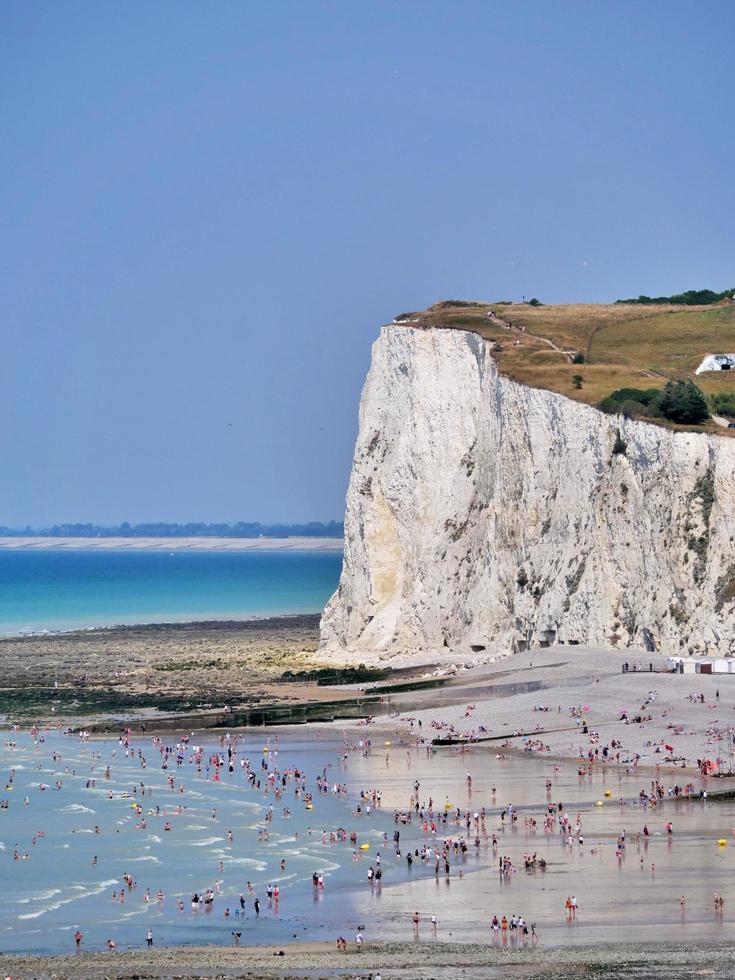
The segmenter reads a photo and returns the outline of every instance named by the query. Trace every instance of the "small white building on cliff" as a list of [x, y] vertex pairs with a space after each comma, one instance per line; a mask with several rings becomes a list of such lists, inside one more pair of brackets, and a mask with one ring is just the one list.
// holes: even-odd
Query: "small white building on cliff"
[[696, 370], [695, 374], [698, 375], [705, 372], [731, 370], [735, 371], [735, 354], [710, 354], [704, 357], [702, 362]]

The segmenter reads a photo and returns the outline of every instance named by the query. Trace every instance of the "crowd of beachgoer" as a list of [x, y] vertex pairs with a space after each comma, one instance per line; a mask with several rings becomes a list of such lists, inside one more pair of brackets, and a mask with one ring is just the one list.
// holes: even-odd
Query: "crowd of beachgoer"
[[[134, 810], [137, 829], [146, 830], [149, 821], [162, 821], [163, 831], [176, 834], [177, 819], [188, 811], [186, 773], [216, 783], [226, 778], [240, 782], [244, 791], [258, 793], [268, 801], [258, 831], [258, 843], [267, 844], [273, 824], [290, 818], [296, 806], [312, 812], [326, 795], [353, 801], [354, 826], [308, 827], [307, 836], [327, 847], [349, 847], [371, 889], [380, 889], [385, 874], [396, 880], [400, 866], [409, 874], [424, 873], [449, 880], [463, 879], [468, 859], [476, 855], [478, 867], [490, 862], [484, 852], [490, 851], [502, 885], [510, 883], [517, 872], [511, 856], [502, 852], [503, 835], [522, 828], [526, 837], [557, 834], [565, 851], [598, 853], [601, 843], [585, 844], [581, 813], [574, 814], [554, 798], [554, 779], [545, 778], [546, 805], [519, 809], [510, 803], [498, 807], [494, 784], [484, 805], [459, 806], [425, 791], [417, 777], [406, 783], [406, 804], [393, 809], [393, 838], [384, 830], [382, 847], [368, 857], [367, 832], [374, 832], [374, 819], [382, 812], [383, 791], [379, 785], [351, 788], [342, 772], [336, 775], [329, 765], [314, 773], [280, 763], [278, 737], [271, 738], [254, 762], [245, 752], [246, 735], [222, 734], [213, 749], [186, 736], [169, 741], [157, 735], [138, 741], [127, 728], [106, 761], [99, 749], [86, 750], [91, 765], [85, 786], [90, 791], [112, 779], [118, 759], [138, 765], [141, 774], [122, 791], [107, 789], [107, 799], [125, 798]], [[263, 904], [277, 914], [282, 897], [279, 885], [248, 882], [236, 901], [226, 904], [223, 882], [225, 862], [219, 859], [214, 880], [185, 902], [182, 893], [168, 898], [162, 889], [145, 883], [139, 888], [136, 878], [126, 870], [111, 899], [121, 904], [135, 900], [155, 907], [175, 899], [178, 913], [210, 914], [243, 918], [251, 908], [257, 921]], [[598, 729], [588, 723], [585, 707], [574, 705], [568, 710], [576, 728], [588, 741], [579, 747], [579, 779], [589, 781], [600, 766], [616, 765], [622, 770], [631, 763], [618, 736], [603, 744]], [[639, 830], [627, 835], [640, 847], [653, 835], [647, 821], [664, 800], [705, 796], [690, 780], [665, 785], [658, 773], [636, 800], [620, 800], [621, 806], [641, 806], [641, 812], [651, 814]], [[493, 942], [537, 942], [536, 927], [516, 914], [489, 919]], [[346, 768], [351, 752], [368, 757], [374, 749], [370, 739], [347, 740], [334, 765]], [[530, 874], [547, 871], [548, 861], [530, 846], [522, 857], [522, 870]], [[401, 751], [433, 753], [422, 735], [401, 744]], [[436, 915], [416, 912], [412, 917], [417, 939], [421, 922], [428, 921], [434, 937], [437, 931]], [[328, 872], [314, 870], [310, 883], [316, 897], [326, 888]], [[625, 860], [627, 837], [624, 829], [617, 837], [614, 854], [619, 863]], [[546, 751], [549, 747], [533, 736], [524, 736], [526, 751]], [[569, 896], [565, 905], [567, 919], [576, 920], [577, 896]], [[672, 840], [674, 822], [669, 820], [652, 832]], [[52, 763], [73, 776], [77, 771], [64, 765], [61, 752], [52, 752]], [[227, 847], [234, 852], [237, 827], [226, 830]], [[11, 794], [18, 774], [10, 767], [5, 790]], [[12, 852], [15, 861], [30, 858], [17, 843]], [[465, 775], [468, 797], [472, 797], [473, 778], [469, 769]], [[640, 708], [643, 713], [657, 697], [650, 691]], [[42, 829], [32, 836], [33, 848], [45, 837]], [[38, 747], [43, 745], [43, 734], [37, 730], [32, 733]], [[725, 899], [718, 895], [715, 910], [721, 915]], [[239, 945], [243, 929], [232, 931], [233, 941]], [[161, 769], [164, 787], [158, 778], [146, 774]], [[213, 822], [220, 821], [216, 807], [209, 814]], [[475, 705], [468, 705], [464, 717], [472, 717]], [[4, 745], [13, 750], [16, 740], [8, 738]], [[93, 832], [99, 836], [104, 829], [96, 824]], [[117, 942], [110, 937], [107, 948], [115, 948]], [[548, 712], [548, 706], [535, 706], [534, 710]], [[438, 722], [430, 727], [445, 731]], [[285, 856], [279, 866], [285, 872]]]

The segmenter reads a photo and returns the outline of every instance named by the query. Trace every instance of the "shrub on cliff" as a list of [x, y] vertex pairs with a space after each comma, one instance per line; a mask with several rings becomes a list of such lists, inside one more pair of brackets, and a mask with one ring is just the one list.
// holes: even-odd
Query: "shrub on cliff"
[[682, 424], [699, 424], [705, 421], [709, 416], [709, 410], [706, 398], [701, 390], [690, 380], [668, 381], [655, 400], [657, 406], [667, 419]]
[[713, 410], [718, 414], [735, 419], [735, 392], [720, 392], [711, 396], [711, 402]]
[[642, 416], [647, 417], [662, 417], [662, 413], [657, 404], [657, 399], [660, 393], [658, 389], [623, 388], [614, 391], [597, 406], [603, 411], [609, 414], [621, 414], [630, 418]]

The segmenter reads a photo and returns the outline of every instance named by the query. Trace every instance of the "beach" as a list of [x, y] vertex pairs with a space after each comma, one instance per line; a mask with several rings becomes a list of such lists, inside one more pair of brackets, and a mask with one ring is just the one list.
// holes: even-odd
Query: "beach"
[[176, 552], [181, 551], [326, 551], [341, 552], [343, 548], [343, 538], [294, 536], [281, 538], [264, 537], [252, 538], [218, 537], [209, 536], [193, 537], [86, 537], [38, 536], [22, 536], [0, 537], [0, 550], [70, 551], [91, 550]]
[[[414, 912], [422, 919], [414, 934], [419, 943], [484, 943], [518, 951], [610, 943], [646, 943], [653, 930], [662, 943], [722, 942], [729, 934], [735, 800], [720, 795], [730, 781], [701, 778], [696, 771], [613, 759], [571, 763], [536, 752], [513, 751], [498, 743], [431, 748], [415, 722], [387, 717], [381, 722], [156, 735], [118, 725], [118, 738], [91, 738], [50, 728], [5, 733], [2, 766], [12, 776], [3, 796], [1, 861], [6, 870], [0, 895], [0, 946], [9, 952], [54, 954], [68, 948], [77, 927], [84, 933], [84, 951], [100, 950], [111, 936], [117, 953], [138, 949], [150, 925], [157, 946], [230, 946], [238, 929], [246, 946], [347, 939], [351, 951], [360, 931], [368, 945], [410, 942]], [[492, 915], [523, 915], [533, 932], [500, 937], [490, 929]], [[211, 892], [213, 904], [203, 912], [189, 906], [193, 894]], [[565, 901], [576, 892], [580, 913], [565, 914]], [[725, 910], [712, 909], [714, 894], [724, 896]], [[269, 899], [272, 884], [280, 884], [281, 898]], [[318, 872], [325, 880], [318, 888], [310, 879]]]
[[[385, 977], [585, 976], [601, 968], [618, 977], [690, 976], [714, 963], [717, 976], [730, 976], [734, 952], [728, 942], [735, 905], [731, 871], [735, 842], [735, 779], [702, 774], [697, 760], [728, 770], [734, 703], [730, 676], [663, 673], [665, 659], [637, 652], [554, 646], [468, 668], [441, 663], [410, 674], [334, 686], [282, 681], [283, 671], [316, 656], [317, 617], [290, 617], [259, 622], [147, 627], [5, 640], [12, 664], [47, 648], [48, 662], [90, 664], [100, 679], [115, 661], [161, 663], [172, 654], [185, 669], [167, 671], [172, 697], [224, 677], [223, 698], [242, 682], [246, 697], [338, 703], [357, 717], [320, 724], [239, 729], [225, 713], [138, 709], [124, 719], [100, 705], [84, 719], [58, 719], [38, 705], [39, 728], [28, 731], [29, 720], [3, 736], [2, 767], [13, 775], [0, 825], [0, 860], [6, 869], [0, 894], [0, 966], [13, 977], [243, 976], [258, 977], [366, 976], [380, 970]], [[528, 934], [492, 932], [492, 915], [521, 916]], [[189, 910], [192, 892], [213, 895], [210, 914]], [[65, 956], [77, 927], [85, 936], [79, 956]], [[78, 734], [86, 719], [112, 737]], [[141, 950], [147, 927], [155, 933], [155, 950]], [[274, 882], [281, 886], [280, 904], [265, 897]], [[338, 936], [346, 936], [347, 953], [335, 950]], [[580, 912], [564, 913], [572, 893]], [[325, 879], [318, 889], [310, 880], [318, 871]], [[364, 935], [364, 950], [355, 949], [355, 935]], [[120, 887], [132, 870], [134, 887]], [[212, 649], [223, 661], [211, 666]], [[102, 952], [111, 936], [116, 949]]]
[[[598, 752], [613, 740], [621, 744], [610, 753], [626, 765], [638, 755], [640, 765], [684, 766], [696, 769], [698, 759], [721, 759], [723, 769], [729, 769], [731, 736], [735, 729], [735, 674], [669, 673], [662, 656], [633, 650], [615, 651], [572, 646], [557, 646], [498, 659], [497, 663], [466, 670], [442, 667], [435, 673], [450, 675], [444, 688], [414, 696], [414, 709], [401, 712], [400, 723], [415, 732], [421, 720], [423, 737], [507, 740], [515, 750], [538, 752], [543, 756], [573, 760]], [[422, 696], [432, 701], [425, 709], [421, 707]]]

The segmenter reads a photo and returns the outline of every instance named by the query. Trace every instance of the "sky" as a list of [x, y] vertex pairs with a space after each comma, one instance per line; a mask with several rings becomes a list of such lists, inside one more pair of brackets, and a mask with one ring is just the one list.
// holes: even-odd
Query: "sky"
[[37, 526], [65, 521], [293, 521], [341, 519], [356, 431], [359, 396], [379, 327], [397, 314], [449, 298], [604, 302], [627, 296], [735, 286], [735, 57], [735, 2], [512, 0], [247, 2], [35, 0], [1, 5], [0, 28], [0, 525]]

